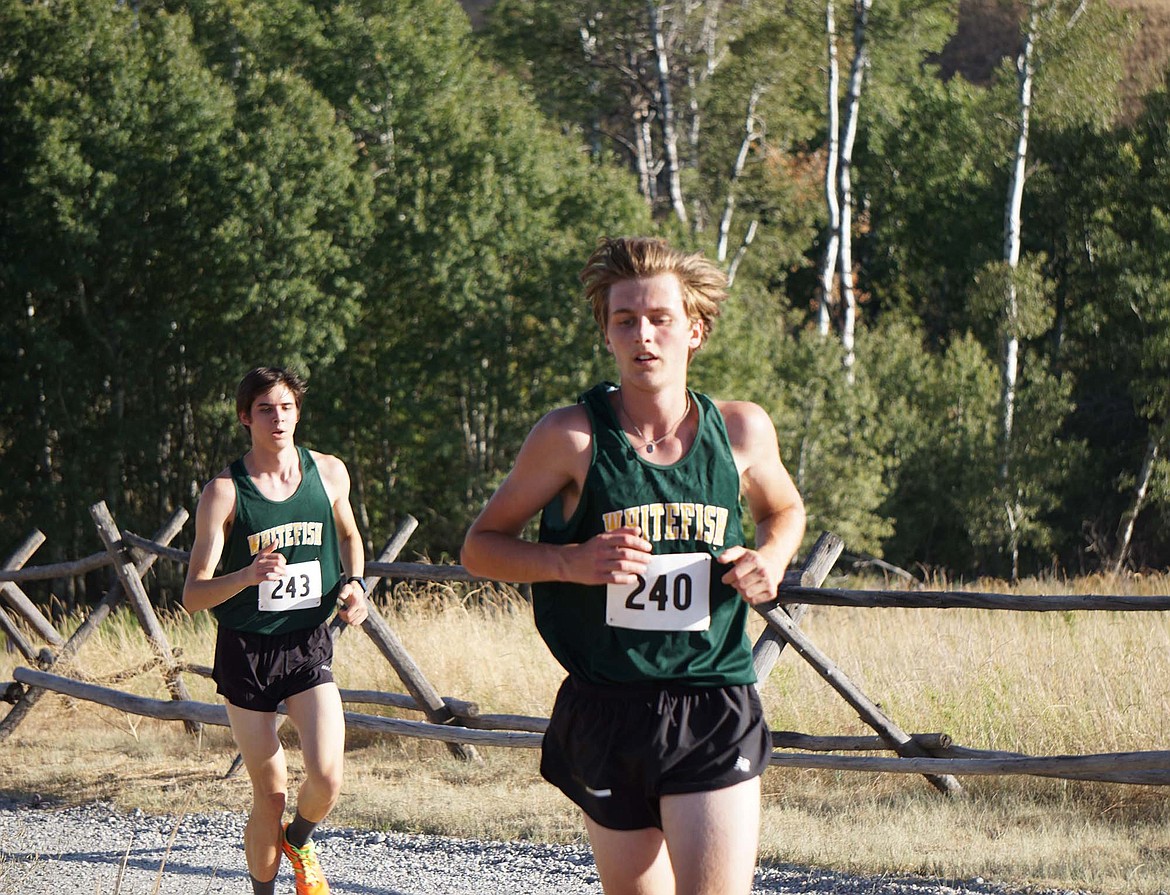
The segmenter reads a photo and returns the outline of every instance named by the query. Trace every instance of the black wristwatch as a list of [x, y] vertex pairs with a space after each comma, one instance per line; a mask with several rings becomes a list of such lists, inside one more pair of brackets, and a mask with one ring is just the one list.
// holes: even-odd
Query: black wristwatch
[[354, 582], [358, 583], [362, 590], [363, 594], [368, 592], [368, 588], [367, 583], [364, 577], [356, 576], [351, 576], [346, 579], [346, 584]]

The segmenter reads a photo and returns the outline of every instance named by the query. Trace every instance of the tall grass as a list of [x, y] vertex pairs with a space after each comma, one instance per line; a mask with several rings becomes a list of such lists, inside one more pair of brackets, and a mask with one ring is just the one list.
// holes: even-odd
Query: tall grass
[[[1046, 755], [1169, 748], [1170, 619], [1159, 613], [1034, 613], [982, 610], [877, 610], [813, 607], [801, 627], [896, 723], [909, 732], [946, 732], [960, 745]], [[916, 873], [1143, 895], [1164, 891], [1170, 878], [1170, 815], [1162, 788], [1016, 777], [963, 777], [965, 797], [946, 799], [916, 775], [777, 769], [765, 773], [762, 859], [869, 873]], [[65, 802], [105, 798], [124, 808], [166, 812], [185, 802], [189, 811], [246, 809], [250, 792], [245, 775], [222, 779], [236, 751], [226, 729], [210, 727], [192, 738], [175, 722], [158, 722], [54, 695], [47, 696], [0, 751], [5, 787]], [[569, 841], [585, 835], [576, 810], [537, 774], [537, 750], [479, 746], [480, 764], [457, 761], [440, 743], [350, 731], [345, 791], [330, 823], [463, 836]], [[562, 674], [535, 633], [528, 604], [506, 589], [400, 586], [381, 610], [439, 693], [477, 702], [482, 711], [546, 716]], [[870, 734], [863, 722], [800, 658], [786, 650], [761, 692], [771, 727], [813, 734]], [[153, 655], [133, 615], [122, 611], [109, 619], [82, 651], [76, 672], [109, 684], [127, 670], [142, 672], [115, 684], [122, 690], [165, 699], [160, 673], [147, 669]], [[339, 642], [334, 669], [343, 688], [405, 691], [391, 667], [361, 631], [348, 631]], [[1017, 592], [1165, 593], [1170, 579], [1157, 577], [1026, 582]], [[209, 615], [165, 617], [164, 625], [173, 646], [191, 663], [210, 664], [215, 632]], [[184, 678], [194, 699], [217, 702], [211, 682], [191, 674]], [[20, 655], [0, 657], [0, 679], [8, 679]], [[350, 710], [420, 717], [415, 714], [352, 704]], [[1003, 590], [994, 583], [977, 582], [972, 590]], [[753, 639], [764, 624], [753, 619]]]

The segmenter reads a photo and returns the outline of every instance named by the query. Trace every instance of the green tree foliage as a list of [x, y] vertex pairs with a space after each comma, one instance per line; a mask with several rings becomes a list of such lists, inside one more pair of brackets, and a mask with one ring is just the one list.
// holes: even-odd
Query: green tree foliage
[[[930, 351], [947, 345], [957, 331], [972, 331], [992, 357], [1010, 336], [1021, 341], [1022, 375], [1012, 443], [992, 450], [1010, 476], [1006, 482], [987, 477], [982, 498], [968, 508], [967, 526], [976, 560], [999, 572], [992, 533], [998, 512], [1002, 540], [1029, 548], [1032, 561], [1042, 563], [1048, 550], [1068, 556], [1083, 543], [1082, 524], [1069, 521], [1067, 497], [1079, 488], [1087, 453], [1073, 418], [1076, 379], [1071, 366], [1056, 354], [1073, 300], [1064, 281], [1056, 277], [1080, 235], [1070, 232], [1061, 193], [1046, 193], [1057, 182], [1074, 197], [1080, 188], [1046, 176], [1049, 164], [1060, 163], [1043, 152], [1056, 145], [1047, 135], [1078, 127], [1084, 136], [1107, 121], [1124, 30], [1122, 21], [1105, 7], [1047, 4], [1033, 20], [1020, 10], [1021, 27], [1033, 23], [1036, 79], [1023, 231], [1023, 256], [1017, 270], [1002, 263], [1006, 158], [1011, 158], [1019, 87], [1011, 59], [1005, 61], [991, 89], [975, 88], [956, 79], [943, 83], [930, 76], [911, 82], [901, 126], [893, 132], [877, 124], [867, 146], [883, 150], [865, 158], [882, 176], [864, 181], [873, 194], [874, 224], [864, 257], [873, 258], [873, 290], [881, 308], [911, 311], [926, 324]], [[1051, 218], [1033, 211], [1037, 191], [1040, 204], [1062, 209]], [[1010, 282], [1017, 300], [1009, 306], [1002, 301]], [[906, 508], [895, 511], [901, 522], [912, 511]], [[1074, 513], [1093, 512], [1088, 504], [1078, 506]], [[1021, 419], [1025, 405], [1034, 418]]]
[[867, 370], [858, 370], [851, 384], [841, 376], [842, 358], [840, 346], [806, 328], [794, 342], [793, 350], [776, 359], [785, 388], [790, 419], [798, 421], [799, 433], [796, 449], [789, 457], [793, 473], [807, 502], [810, 531], [832, 530], [850, 545], [850, 552], [883, 556], [885, 539], [893, 533], [892, 520], [881, 511], [897, 459], [889, 452], [890, 434], [880, 415], [880, 399]]
[[575, 273], [600, 234], [647, 229], [649, 220], [626, 177], [589, 161], [549, 126], [513, 82], [476, 60], [467, 21], [455, 4], [433, 0], [307, 6], [295, 3], [246, 4], [211, 0], [199, 4], [197, 24], [209, 62], [223, 72], [291, 72], [327, 100], [357, 149], [356, 168], [371, 185], [375, 231], [354, 272], [366, 293], [358, 314], [343, 320], [346, 348], [335, 363], [315, 374], [314, 389], [327, 404], [313, 410], [306, 433], [351, 459], [361, 516], [371, 537], [386, 537], [401, 514], [412, 513], [423, 525], [413, 541], [434, 554], [455, 553], [468, 521], [505, 470], [536, 415], [574, 398], [599, 365], [595, 324], [577, 297]]
[[817, 67], [816, 25], [811, 4], [799, 2], [780, 16], [771, 8], [758, 7], [737, 26], [720, 55], [719, 63], [690, 98], [697, 110], [696, 131], [683, 181], [685, 194], [690, 198], [694, 236], [721, 261], [730, 261], [755, 221], [759, 228], [745, 257], [747, 266], [766, 278], [778, 282], [786, 268], [801, 263], [801, 256], [815, 232], [817, 217], [823, 213], [808, 148], [820, 126], [818, 86], [805, 74]]
[[1078, 126], [1042, 134], [1038, 151], [1048, 162], [1034, 179], [1033, 237], [1043, 239], [1050, 275], [1057, 285], [1052, 301], [1056, 320], [1047, 338], [1040, 344], [1051, 358], [1053, 372], [1072, 379], [1074, 410], [1065, 427], [1069, 435], [1085, 442], [1087, 453], [1083, 475], [1069, 482], [1052, 524], [1057, 531], [1084, 531], [1076, 567], [1091, 567], [1114, 551], [1113, 535], [1126, 508], [1148, 442], [1143, 393], [1149, 382], [1141, 373], [1141, 347], [1145, 341], [1145, 295], [1153, 285], [1143, 268], [1164, 263], [1165, 251], [1151, 236], [1144, 180], [1133, 140], [1099, 128]]
[[1147, 110], [1131, 127], [1116, 131], [1086, 124], [1055, 132], [1046, 141], [1046, 156], [1054, 160], [1038, 179], [1039, 215], [1053, 253], [1052, 272], [1060, 284], [1057, 299], [1058, 327], [1049, 347], [1057, 365], [1073, 379], [1076, 408], [1068, 429], [1087, 444], [1086, 473], [1068, 490], [1056, 523], [1065, 530], [1080, 525], [1086, 532], [1084, 564], [1089, 567], [1116, 554], [1118, 521], [1132, 510], [1138, 478], [1151, 445], [1158, 450], [1147, 486], [1144, 515], [1139, 516], [1131, 556], [1137, 565], [1165, 552], [1164, 520], [1170, 508], [1165, 459], [1166, 435], [1170, 293], [1166, 288], [1170, 241], [1166, 210], [1170, 197], [1167, 181], [1166, 94], [1163, 89], [1147, 97]]
[[[562, 2], [498, 0], [487, 31], [474, 36], [459, 5], [445, 0], [151, 0], [130, 6], [87, 0], [0, 3], [0, 383], [0, 539], [12, 544], [35, 525], [47, 531], [55, 559], [94, 549], [86, 506], [105, 498], [126, 528], [153, 529], [175, 504], [193, 508], [199, 486], [244, 447], [230, 394], [242, 371], [258, 363], [295, 364], [311, 375], [302, 440], [349, 460], [360, 517], [372, 542], [387, 537], [405, 512], [423, 521], [410, 549], [448, 558], [536, 418], [613, 372], [575, 276], [600, 234], [661, 232], [735, 271], [730, 303], [694, 370], [694, 385], [719, 396], [752, 398], [768, 409], [810, 510], [810, 536], [833, 529], [853, 552], [967, 573], [1005, 572], [1003, 521], [1008, 508], [1026, 571], [1058, 563], [1091, 567], [1114, 550], [1118, 520], [1133, 506], [1145, 455], [1158, 448], [1136, 528], [1134, 562], [1166, 563], [1170, 481], [1165, 462], [1170, 344], [1170, 230], [1165, 91], [1147, 97], [1147, 112], [1122, 129], [1109, 114], [1125, 24], [1102, 4], [1052, 6], [1041, 36], [1019, 268], [1003, 265], [1003, 213], [1018, 88], [1009, 58], [989, 85], [940, 79], [930, 62], [955, 27], [954, 3], [916, 0], [872, 7], [866, 36], [869, 60], [853, 170], [856, 295], [862, 304], [852, 385], [841, 374], [841, 347], [809, 332], [824, 219], [823, 4]], [[1007, 331], [1020, 336], [1022, 363], [1009, 481], [999, 479], [999, 342]], [[848, 69], [850, 10], [841, 8], [842, 70]], [[1015, 283], [1019, 314], [1004, 317], [1004, 283]], [[669, 92], [677, 158], [664, 150]]]
[[365, 195], [354, 179], [350, 141], [320, 98], [294, 77], [257, 78], [236, 92], [201, 63], [186, 16], [84, 0], [43, 4], [4, 4], [0, 19], [5, 48], [0, 73], [0, 138], [3, 158], [0, 288], [21, 314], [5, 340], [3, 381], [22, 386], [5, 390], [6, 416], [24, 421], [5, 448], [5, 527], [43, 525], [54, 535], [53, 551], [79, 553], [91, 539], [86, 506], [105, 498], [123, 524], [154, 528], [163, 513], [191, 501], [198, 482], [207, 477], [231, 418], [224, 420], [223, 390], [257, 356], [310, 365], [328, 361], [340, 347], [345, 315], [352, 315], [360, 289], [345, 276], [362, 237]]
[[[936, 59], [957, 29], [959, 4], [956, 0], [897, 0], [897, 2], [873, 3], [868, 17], [866, 41], [870, 48], [870, 66], [866, 76], [870, 84], [866, 94], [865, 113], [872, 151], [881, 148], [874, 140], [892, 134], [894, 130], [910, 120], [911, 100], [919, 88], [928, 60]], [[839, 27], [844, 36], [856, 23], [846, 19]]]
[[862, 289], [872, 296], [874, 312], [910, 312], [925, 325], [931, 349], [943, 344], [955, 329], [962, 329], [969, 318], [967, 294], [976, 272], [1001, 253], [1003, 179], [1000, 168], [1007, 142], [986, 124], [1006, 112], [991, 94], [958, 78], [944, 82], [928, 72], [907, 90], [903, 125], [885, 130], [880, 139], [882, 153], [864, 153], [859, 160], [869, 209], [869, 232], [861, 241]]
[[870, 370], [877, 390], [883, 397], [882, 418], [890, 437], [889, 450], [897, 463], [882, 511], [895, 521], [893, 535], [886, 541], [886, 555], [901, 566], [940, 567], [964, 573], [978, 569], [978, 535], [973, 520], [985, 517], [991, 504], [988, 483], [993, 481], [998, 462], [996, 452], [997, 365], [978, 341], [969, 335], [958, 337], [942, 352], [928, 351], [919, 327], [893, 319], [872, 330], [859, 345], [860, 368]]
[[363, 139], [367, 161], [376, 170], [377, 210], [382, 226], [363, 269], [370, 296], [345, 358], [349, 406], [343, 409], [355, 426], [355, 447], [368, 475], [371, 527], [383, 531], [396, 513], [411, 512], [423, 523], [419, 538], [433, 553], [456, 553], [466, 524], [509, 466], [525, 433], [543, 412], [573, 399], [599, 371], [600, 343], [590, 311], [580, 300], [575, 274], [600, 235], [645, 230], [650, 222], [630, 182], [618, 173], [592, 163], [546, 123], [513, 83], [474, 59], [468, 25], [444, 3], [384, 3], [348, 22], [342, 9], [329, 29], [336, 53], [361, 52], [367, 39], [377, 46], [382, 77], [354, 84], [349, 96], [334, 95]]
[[756, 401], [770, 413], [777, 427], [782, 457], [801, 493], [808, 513], [808, 545], [825, 529], [843, 538], [850, 552], [883, 556], [885, 539], [893, 533], [892, 519], [881, 510], [898, 460], [890, 451], [890, 427], [883, 421], [878, 391], [864, 370], [851, 387], [841, 375], [841, 348], [835, 341], [823, 339], [808, 327], [793, 331], [767, 307], [770, 298], [761, 290], [736, 289], [708, 345], [695, 359], [693, 384], [718, 396]]
[[[670, 166], [666, 128], [668, 121], [676, 132], [680, 187], [687, 226], [672, 222], [723, 261], [729, 262], [754, 221], [759, 228], [760, 245], [754, 251], [782, 264], [795, 253], [792, 238], [808, 217], [795, 202], [793, 153], [816, 132], [819, 98], [807, 72], [817, 64], [820, 43], [815, 5], [804, 1], [783, 9], [749, 2], [705, 2], [689, 4], [641, 4], [609, 0], [601, 3], [501, 0], [492, 7], [483, 41], [489, 53], [526, 82], [542, 108], [600, 159], [614, 159], [637, 176], [644, 199], [661, 218], [671, 214]], [[650, 8], [660, 9], [664, 56], [656, 54]]]

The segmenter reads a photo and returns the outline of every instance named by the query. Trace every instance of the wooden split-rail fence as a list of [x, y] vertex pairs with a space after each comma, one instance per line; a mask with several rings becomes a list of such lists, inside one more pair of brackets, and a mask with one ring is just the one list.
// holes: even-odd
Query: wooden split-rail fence
[[[30, 567], [26, 565], [45, 538], [36, 530], [0, 565], [0, 630], [33, 667], [15, 667], [12, 682], [0, 683], [0, 699], [13, 705], [0, 722], [0, 742], [8, 738], [46, 692], [56, 692], [142, 716], [183, 722], [188, 731], [197, 732], [202, 724], [229, 725], [224, 706], [192, 700], [183, 682], [183, 673], [210, 677], [210, 668], [178, 660], [152, 607], [142, 577], [159, 558], [186, 565], [190, 553], [170, 546], [189, 516], [181, 508], [150, 538], [119, 530], [104, 501], [89, 508], [105, 550], [72, 562]], [[1170, 785], [1170, 750], [1043, 757], [957, 746], [946, 733], [909, 734], [881, 710], [801, 629], [799, 623], [810, 605], [898, 608], [965, 608], [1024, 611], [1162, 611], [1170, 609], [1170, 596], [1130, 597], [1107, 595], [1016, 596], [1000, 594], [939, 591], [844, 590], [821, 587], [844, 548], [838, 537], [823, 533], [800, 568], [788, 571], [774, 602], [755, 607], [767, 624], [752, 650], [760, 687], [787, 646], [805, 660], [875, 733], [869, 736], [821, 736], [773, 730], [772, 766], [921, 774], [942, 793], [959, 794], [959, 775], [1028, 775], [1109, 782]], [[341, 689], [344, 704], [378, 705], [422, 712], [423, 721], [345, 711], [350, 729], [441, 741], [458, 758], [479, 762], [476, 746], [539, 747], [548, 719], [531, 716], [483, 713], [471, 702], [438, 694], [371, 600], [370, 613], [362, 627], [402, 680], [406, 694]], [[169, 699], [151, 699], [84, 681], [60, 672], [77, 667], [80, 648], [111, 613], [128, 601], [152, 647]], [[20, 582], [80, 576], [109, 565], [114, 571], [113, 585], [66, 640], [20, 587]], [[483, 583], [458, 566], [396, 561], [418, 522], [409, 516], [375, 559], [364, 566], [371, 591], [382, 580]], [[331, 632], [336, 639], [346, 627], [336, 619]], [[44, 642], [39, 648], [29, 641], [32, 635]], [[227, 774], [239, 769], [238, 756]]]

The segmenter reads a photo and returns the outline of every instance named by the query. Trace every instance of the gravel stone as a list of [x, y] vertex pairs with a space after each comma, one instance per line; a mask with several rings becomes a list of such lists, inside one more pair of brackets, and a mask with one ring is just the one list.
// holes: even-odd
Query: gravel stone
[[[148, 815], [140, 810], [122, 813], [103, 802], [62, 809], [38, 804], [36, 799], [16, 800], [0, 796], [0, 895], [246, 895], [250, 893], [242, 846], [244, 815], [228, 812], [177, 817]], [[603, 895], [590, 851], [586, 845], [552, 845], [529, 842], [490, 842], [426, 835], [334, 828], [327, 825], [317, 830], [314, 840], [333, 895]], [[962, 881], [903, 876], [864, 877], [790, 865], [763, 865], [757, 870], [754, 894], [798, 893], [820, 895], [1091, 895], [1080, 891], [1005, 888], [976, 879]], [[294, 891], [291, 869], [283, 861], [277, 891], [289, 895]]]

